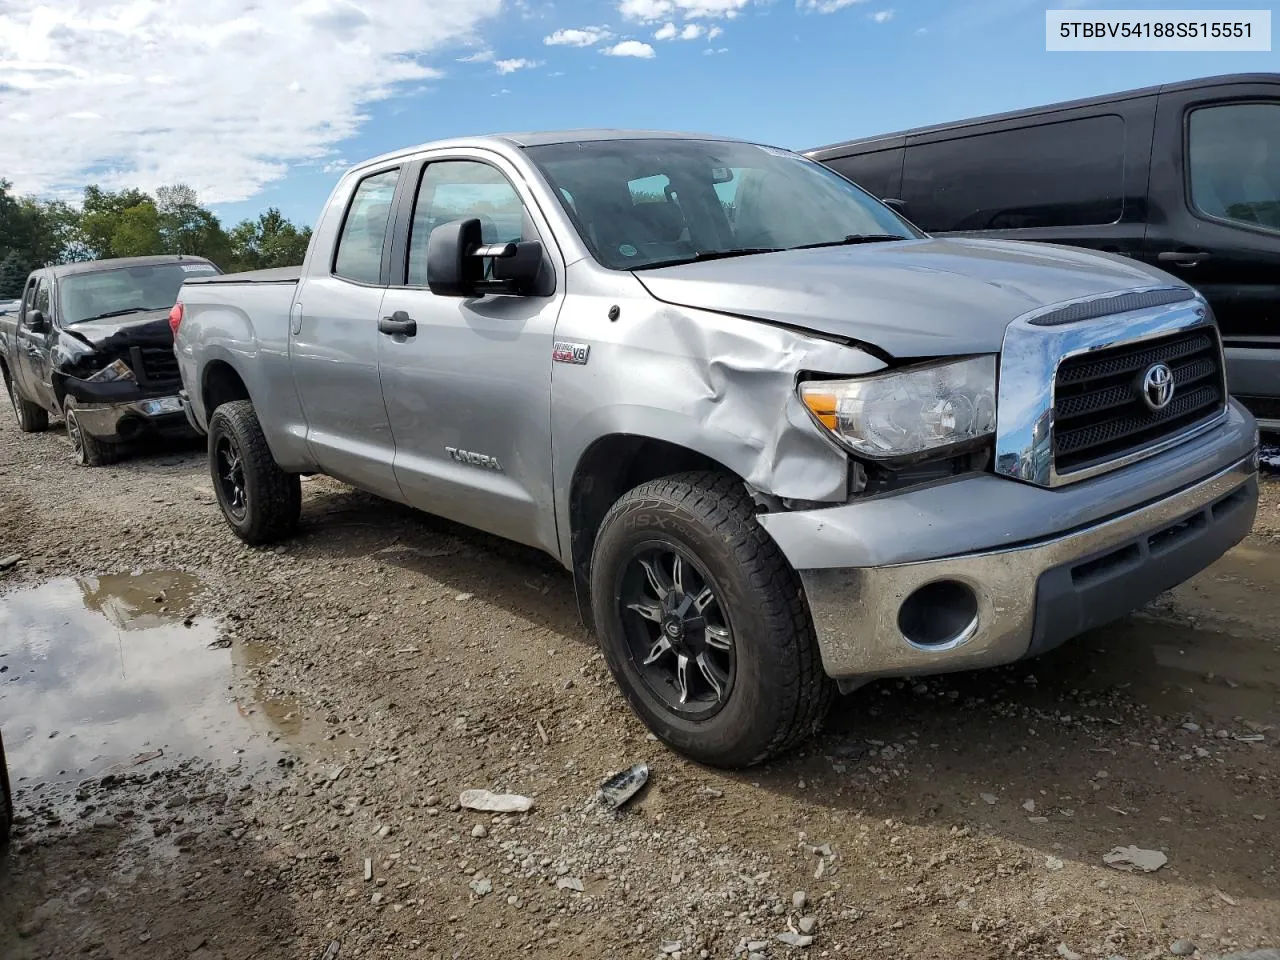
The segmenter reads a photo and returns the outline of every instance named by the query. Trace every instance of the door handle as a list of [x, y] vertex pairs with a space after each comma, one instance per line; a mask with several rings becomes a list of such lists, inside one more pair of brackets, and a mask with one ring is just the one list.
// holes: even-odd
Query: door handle
[[1210, 258], [1210, 254], [1203, 251], [1165, 251], [1158, 254], [1158, 261], [1164, 263], [1170, 263], [1177, 266], [1192, 267]]
[[396, 311], [392, 316], [380, 318], [378, 325], [379, 331], [386, 334], [409, 336], [416, 336], [417, 327], [416, 320], [410, 318], [405, 311]]

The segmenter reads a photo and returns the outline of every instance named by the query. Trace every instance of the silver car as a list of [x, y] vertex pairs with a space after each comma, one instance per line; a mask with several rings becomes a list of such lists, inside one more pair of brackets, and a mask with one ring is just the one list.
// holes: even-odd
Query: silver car
[[742, 767], [785, 750], [817, 729], [836, 690], [852, 691], [875, 677], [937, 673], [1001, 664], [1037, 654], [1134, 608], [1205, 567], [1249, 533], [1257, 503], [1257, 424], [1225, 393], [1220, 335], [1206, 301], [1173, 276], [1121, 257], [1032, 243], [930, 238], [837, 173], [787, 150], [713, 137], [582, 130], [431, 143], [364, 162], [344, 175], [321, 213], [302, 268], [187, 280], [174, 313], [185, 410], [208, 438], [211, 475], [228, 525], [250, 544], [287, 537], [300, 521], [300, 474], [322, 472], [368, 491], [547, 551], [569, 570], [582, 612], [635, 712], [668, 744], [701, 762]]

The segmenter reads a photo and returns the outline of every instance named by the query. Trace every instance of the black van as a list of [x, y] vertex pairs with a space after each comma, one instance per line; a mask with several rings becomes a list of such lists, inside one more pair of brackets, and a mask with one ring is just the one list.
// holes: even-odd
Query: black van
[[1239, 74], [1171, 84], [873, 137], [807, 151], [807, 155], [831, 167], [899, 210], [928, 233], [973, 235], [1076, 245], [1142, 259], [1192, 283], [1209, 300], [1224, 336], [1230, 391], [1254, 411], [1265, 429], [1280, 430], [1280, 74]]

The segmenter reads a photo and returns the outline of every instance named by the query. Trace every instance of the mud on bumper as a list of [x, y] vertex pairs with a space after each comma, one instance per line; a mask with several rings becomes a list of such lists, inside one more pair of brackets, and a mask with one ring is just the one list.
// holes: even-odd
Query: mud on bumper
[[[1256, 446], [1240, 457], [1240, 436], [1219, 444], [1208, 465], [1213, 472], [1162, 495], [1091, 521], [1081, 518], [1061, 532], [1049, 532], [1064, 514], [1046, 506], [1038, 522], [1043, 532], [1027, 535], [1027, 521], [1012, 504], [1060, 495], [1004, 480], [956, 481], [944, 494], [957, 509], [944, 518], [937, 509], [939, 491], [902, 506], [882, 537], [955, 543], [967, 515], [982, 524], [983, 500], [993, 493], [991, 483], [1008, 484], [1006, 504], [988, 504], [985, 511], [993, 518], [1004, 508], [1006, 528], [1024, 532], [1006, 535], [1008, 544], [871, 566], [837, 562], [842, 553], [851, 558], [903, 550], [898, 544], [863, 540], [817, 551], [804, 535], [846, 541], [852, 531], [864, 532], [868, 525], [834, 517], [834, 511], [857, 511], [859, 505], [811, 512], [837, 522], [795, 521], [804, 514], [770, 514], [761, 520], [799, 572], [816, 630], [826, 673], [850, 687], [876, 677], [944, 673], [1008, 663], [1049, 650], [1080, 633], [1125, 615], [1208, 566], [1251, 532], [1258, 496]], [[1223, 467], [1220, 455], [1235, 447], [1234, 457]], [[1253, 444], [1257, 430], [1247, 421]]]

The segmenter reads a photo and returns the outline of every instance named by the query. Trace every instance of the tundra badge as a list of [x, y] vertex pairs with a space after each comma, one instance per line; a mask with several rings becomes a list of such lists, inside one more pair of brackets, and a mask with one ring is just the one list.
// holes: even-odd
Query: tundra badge
[[445, 450], [449, 457], [454, 461], [502, 472], [502, 468], [497, 458], [469, 451], [462, 450], [446, 445]]
[[553, 345], [553, 361], [557, 362], [584, 365], [588, 362], [590, 348], [589, 344], [564, 341], [555, 341]]

